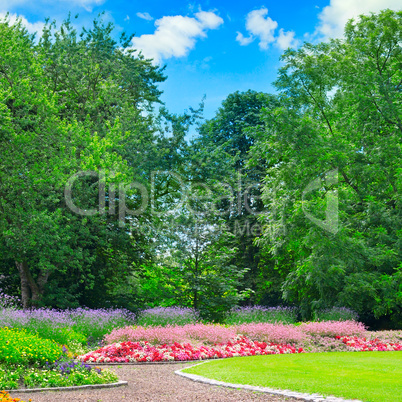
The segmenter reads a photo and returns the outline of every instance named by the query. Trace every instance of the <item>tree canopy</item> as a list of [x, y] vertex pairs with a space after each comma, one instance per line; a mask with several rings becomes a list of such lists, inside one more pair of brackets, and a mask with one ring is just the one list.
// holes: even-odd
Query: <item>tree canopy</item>
[[[175, 115], [161, 103], [159, 84], [165, 80], [164, 70], [128, 46], [132, 37], [122, 33], [118, 41], [113, 24], [105, 24], [100, 17], [78, 34], [70, 17], [60, 27], [48, 20], [39, 38], [29, 35], [20, 21], [12, 24], [6, 19], [0, 22], [0, 274], [6, 277], [15, 294], [20, 294], [24, 308], [43, 305], [63, 308], [84, 305], [92, 307], [123, 306], [133, 310], [149, 306], [178, 304], [198, 308], [204, 318], [220, 321], [231, 307], [240, 304], [293, 305], [300, 307], [303, 318], [310, 319], [317, 310], [333, 307], [351, 307], [369, 324], [383, 318], [389, 327], [402, 325], [402, 217], [401, 213], [402, 73], [402, 12], [387, 10], [362, 16], [346, 24], [344, 37], [284, 51], [273, 95], [251, 90], [229, 94], [211, 119], [203, 120], [203, 105]], [[189, 127], [197, 126], [197, 135], [188, 140]]]
[[[282, 288], [284, 299], [302, 304], [307, 315], [314, 309], [337, 305], [352, 307], [367, 319], [371, 315], [400, 317], [402, 283], [401, 278], [401, 124], [402, 13], [387, 10], [376, 15], [363, 16], [357, 21], [349, 21], [345, 29], [345, 39], [314, 45], [306, 44], [299, 49], [286, 51], [282, 57], [284, 65], [280, 70], [276, 85], [279, 91], [280, 107], [264, 113], [266, 128], [254, 150], [254, 159], [262, 154], [267, 157], [269, 166], [265, 180], [263, 195], [268, 212], [262, 219], [266, 227], [258, 242], [268, 248], [276, 256], [278, 267], [284, 267]], [[327, 214], [332, 207], [336, 217]]]

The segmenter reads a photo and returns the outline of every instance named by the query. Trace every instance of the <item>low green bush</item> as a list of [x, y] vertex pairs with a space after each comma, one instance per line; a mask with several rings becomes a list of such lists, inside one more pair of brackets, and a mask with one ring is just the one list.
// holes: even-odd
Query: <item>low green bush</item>
[[333, 307], [329, 309], [318, 310], [314, 312], [314, 321], [358, 321], [359, 317], [357, 313], [353, 310], [348, 308], [342, 307]]
[[67, 362], [63, 362], [58, 365], [51, 366], [46, 370], [40, 370], [36, 368], [31, 368], [25, 371], [23, 378], [24, 384], [27, 388], [48, 387], [61, 387], [76, 386], [94, 384], [101, 384], [117, 382], [118, 378], [115, 373], [107, 369], [93, 368], [87, 365], [81, 363]]
[[115, 328], [123, 327], [135, 323], [135, 315], [124, 309], [90, 309], [80, 308], [68, 310], [59, 310], [42, 308], [29, 310], [19, 310], [15, 308], [1, 308], [0, 304], [0, 321], [4, 327], [26, 330], [33, 334], [36, 334], [45, 339], [50, 339], [61, 344], [68, 344], [73, 341], [85, 345], [89, 343], [96, 344], [101, 341], [104, 335], [111, 332]]
[[20, 378], [23, 372], [24, 368], [22, 367], [13, 367], [12, 369], [9, 367], [5, 367], [0, 365], [0, 389], [13, 389], [18, 388]]
[[0, 364], [13, 365], [22, 365], [24, 366], [36, 364], [42, 367], [47, 362], [53, 362], [60, 358], [63, 353], [61, 347], [55, 342], [51, 340], [42, 338], [37, 335], [28, 332], [24, 330], [12, 329], [5, 327], [0, 329]]
[[162, 326], [177, 325], [182, 326], [188, 324], [194, 324], [200, 321], [199, 313], [194, 309], [182, 307], [154, 307], [156, 308], [151, 308], [141, 311], [138, 316], [136, 322], [137, 326]]
[[94, 384], [101, 384], [117, 382], [118, 378], [115, 373], [107, 369], [94, 368], [83, 363], [77, 363], [73, 361], [61, 361], [46, 365], [46, 367], [26, 367], [19, 365], [10, 365], [4, 366], [0, 365], [0, 389], [16, 389], [21, 387], [21, 385], [27, 388], [35, 388], [75, 386]]
[[298, 315], [298, 310], [293, 307], [268, 307], [255, 305], [257, 306], [236, 307], [231, 309], [224, 322], [229, 325], [235, 325], [253, 323], [275, 323], [292, 324], [296, 323]]
[[[110, 371], [91, 367], [82, 363], [77, 363], [69, 359], [75, 355], [71, 350], [49, 339], [44, 339], [40, 336], [23, 329], [15, 329], [4, 327], [0, 329], [0, 389], [17, 389], [22, 385], [29, 388], [34, 387], [52, 387], [109, 383], [118, 381], [117, 375]], [[60, 335], [66, 339], [70, 339], [69, 343], [75, 351], [83, 352], [82, 335], [69, 328], [58, 328]]]

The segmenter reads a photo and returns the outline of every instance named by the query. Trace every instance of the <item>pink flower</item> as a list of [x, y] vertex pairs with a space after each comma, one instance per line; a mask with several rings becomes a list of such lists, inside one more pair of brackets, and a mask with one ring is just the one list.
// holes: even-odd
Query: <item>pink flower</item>
[[147, 342], [125, 342], [112, 344], [78, 357], [79, 360], [86, 362], [120, 362], [135, 361], [139, 362], [152, 361], [165, 361], [174, 360], [178, 361], [199, 360], [210, 358], [226, 358], [236, 356], [264, 355], [286, 353], [303, 353], [302, 347], [297, 352], [294, 347], [284, 344], [279, 344], [260, 342], [262, 343], [254, 342], [245, 336], [237, 336], [226, 343], [222, 343], [212, 346], [203, 345], [199, 346], [195, 346], [189, 343], [180, 343], [176, 342], [170, 345], [165, 344], [156, 346], [152, 345]]

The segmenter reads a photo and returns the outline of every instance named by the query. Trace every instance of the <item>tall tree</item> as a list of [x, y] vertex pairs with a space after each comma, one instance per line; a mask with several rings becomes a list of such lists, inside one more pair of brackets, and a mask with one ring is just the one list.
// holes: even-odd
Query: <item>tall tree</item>
[[[13, 259], [20, 278], [23, 307], [42, 302], [51, 289], [55, 293], [48, 299], [59, 306], [75, 300], [85, 291], [89, 292], [109, 275], [127, 276], [133, 262], [142, 260], [146, 252], [148, 239], [122, 228], [114, 209], [124, 193], [109, 192], [109, 203], [99, 206], [99, 195], [103, 186], [125, 184], [144, 181], [143, 170], [148, 162], [139, 149], [157, 150], [151, 117], [145, 117], [143, 111], [149, 110], [160, 94], [156, 87], [157, 83], [164, 80], [162, 71], [127, 49], [128, 39], [124, 39], [121, 48], [111, 37], [113, 27], [95, 20], [93, 29], [83, 31], [79, 38], [68, 19], [57, 31], [54, 24], [47, 24], [40, 41], [36, 43], [19, 22], [11, 26], [7, 20], [0, 23], [0, 56], [1, 127], [0, 144], [2, 157], [0, 175], [0, 246], [2, 259]], [[85, 212], [84, 216], [74, 213], [66, 203], [64, 192], [67, 182], [79, 171], [95, 172], [77, 178], [72, 189], [72, 203]], [[124, 200], [132, 210], [141, 202], [137, 193], [127, 191], [128, 195]], [[64, 278], [73, 278], [70, 290], [61, 291]], [[65, 296], [63, 302], [58, 304], [57, 294]], [[141, 221], [141, 217], [133, 216], [130, 223]]]
[[254, 148], [254, 155], [268, 155], [268, 167], [263, 194], [265, 204], [270, 212], [263, 219], [265, 230], [260, 242], [276, 259], [284, 278], [283, 291], [285, 298], [301, 303], [305, 316], [309, 315], [312, 309], [343, 305], [359, 311], [363, 318], [386, 316], [401, 321], [401, 218], [401, 116], [402, 12], [386, 10], [377, 14], [363, 15], [356, 21], [349, 21], [345, 29], [345, 38], [315, 45], [306, 44], [298, 50], [287, 50], [282, 57], [283, 63], [276, 85], [280, 92], [281, 107], [265, 114], [266, 130]]
[[[199, 136], [195, 141], [193, 146], [197, 151], [199, 162], [199, 173], [205, 182], [211, 185], [215, 183], [217, 193], [222, 192], [223, 188], [218, 186], [219, 182], [225, 183], [225, 187], [230, 187], [232, 192], [231, 198], [222, 196], [222, 200], [217, 202], [217, 207], [223, 214], [227, 223], [235, 237], [235, 245], [238, 251], [233, 254], [232, 263], [240, 267], [249, 269], [241, 286], [254, 290], [248, 302], [262, 302], [267, 290], [267, 283], [264, 272], [270, 265], [266, 258], [261, 264], [260, 248], [253, 242], [259, 233], [258, 214], [262, 212], [263, 206], [260, 198], [262, 182], [265, 172], [265, 157], [256, 158], [254, 165], [246, 167], [249, 163], [250, 157], [250, 150], [254, 144], [258, 132], [262, 130], [265, 123], [261, 116], [262, 111], [266, 109], [270, 110], [278, 105], [275, 96], [259, 92], [249, 90], [231, 94], [225, 99], [214, 117], [203, 124], [199, 130]], [[265, 298], [265, 302], [271, 302]]]

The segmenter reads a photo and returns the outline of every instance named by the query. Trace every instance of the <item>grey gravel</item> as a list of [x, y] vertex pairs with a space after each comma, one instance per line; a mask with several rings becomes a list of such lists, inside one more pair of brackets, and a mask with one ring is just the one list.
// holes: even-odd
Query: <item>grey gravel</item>
[[241, 402], [245, 401], [294, 402], [298, 399], [276, 396], [248, 390], [240, 390], [210, 385], [192, 381], [174, 374], [176, 370], [195, 365], [186, 363], [180, 365], [120, 366], [109, 367], [118, 375], [120, 380], [128, 381], [128, 386], [110, 389], [83, 391], [53, 392], [46, 392], [38, 394], [25, 394], [11, 393], [12, 397], [18, 397], [26, 401], [31, 398], [33, 402], [73, 402], [77, 401], [84, 402], [106, 402], [125, 401], [129, 402], [142, 401], [146, 402], [151, 401], [157, 402], [176, 401], [216, 401]]

